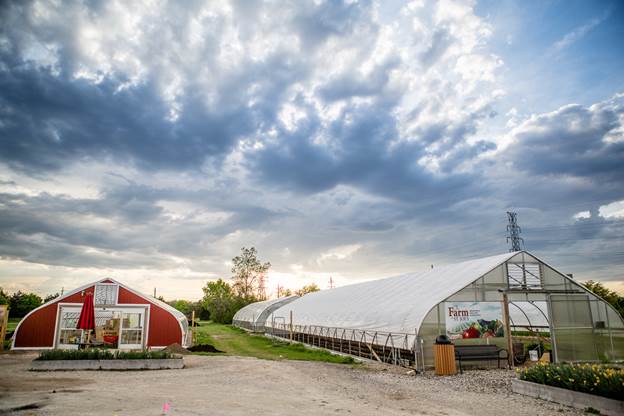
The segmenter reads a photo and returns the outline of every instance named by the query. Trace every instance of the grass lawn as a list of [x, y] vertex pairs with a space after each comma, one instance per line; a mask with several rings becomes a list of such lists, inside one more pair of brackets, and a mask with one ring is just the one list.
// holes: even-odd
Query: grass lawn
[[[15, 330], [15, 329], [21, 318], [13, 318], [9, 316], [8, 323], [6, 331], [7, 333]], [[11, 342], [8, 340], [2, 340], [4, 348], [4, 350], [8, 350], [10, 348]]]
[[14, 331], [17, 325], [22, 318], [13, 318], [9, 316], [7, 328], [7, 332]]
[[[224, 351], [224, 355], [249, 356], [263, 359], [276, 360], [286, 359], [293, 360], [318, 361], [349, 364], [355, 363], [352, 357], [335, 355], [323, 350], [307, 348], [302, 344], [293, 344], [268, 338], [261, 335], [252, 335], [236, 327], [208, 322], [202, 322], [201, 326], [197, 327], [197, 344], [210, 344], [219, 350]], [[210, 355], [222, 355], [213, 353], [196, 353]]]

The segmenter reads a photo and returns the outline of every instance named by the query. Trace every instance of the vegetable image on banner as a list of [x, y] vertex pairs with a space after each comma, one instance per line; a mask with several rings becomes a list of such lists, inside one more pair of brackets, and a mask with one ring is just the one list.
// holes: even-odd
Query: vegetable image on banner
[[452, 339], [469, 338], [479, 338], [504, 337], [504, 328], [502, 320], [502, 304], [499, 302], [445, 302], [446, 327], [448, 335]]

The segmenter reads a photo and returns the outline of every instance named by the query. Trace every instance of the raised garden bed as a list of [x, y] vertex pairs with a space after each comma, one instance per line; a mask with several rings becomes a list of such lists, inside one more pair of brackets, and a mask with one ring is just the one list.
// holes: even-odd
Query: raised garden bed
[[606, 414], [624, 414], [624, 369], [606, 365], [590, 364], [539, 364], [533, 367], [518, 370], [518, 380], [513, 380], [512, 388], [514, 392], [557, 402], [579, 408], [586, 409], [591, 408]]
[[512, 382], [512, 392], [521, 394], [532, 397], [550, 401], [585, 410], [594, 410], [606, 415], [624, 415], [624, 402], [622, 401], [580, 392], [562, 388], [515, 379]]
[[552, 386], [609, 398], [621, 400], [624, 396], [624, 368], [619, 368], [607, 365], [593, 364], [551, 364], [539, 363], [533, 367], [517, 370], [518, 379], [526, 381]]
[[29, 369], [33, 371], [65, 371], [88, 370], [143, 370], [176, 369], [184, 368], [184, 361], [182, 357], [165, 351], [146, 351], [128, 352], [100, 350], [95, 349], [91, 350], [51, 350], [40, 353], [39, 357], [33, 360]]

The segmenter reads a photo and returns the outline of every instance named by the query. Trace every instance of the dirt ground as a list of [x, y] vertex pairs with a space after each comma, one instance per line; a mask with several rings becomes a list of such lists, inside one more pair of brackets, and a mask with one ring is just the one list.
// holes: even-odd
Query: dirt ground
[[[297, 361], [269, 361], [252, 358], [221, 356], [185, 356], [186, 369], [179, 370], [110, 372], [97, 371], [33, 373], [26, 370], [35, 354], [0, 354], [0, 414], [19, 415], [242, 415], [381, 415], [522, 415], [583, 414], [570, 408], [513, 394], [509, 390], [509, 382], [513, 374], [507, 370], [469, 371], [460, 376], [442, 378], [429, 375], [422, 376], [406, 375], [404, 369], [390, 366], [369, 364], [357, 366]], [[162, 406], [169, 402], [169, 410], [165, 413]]]

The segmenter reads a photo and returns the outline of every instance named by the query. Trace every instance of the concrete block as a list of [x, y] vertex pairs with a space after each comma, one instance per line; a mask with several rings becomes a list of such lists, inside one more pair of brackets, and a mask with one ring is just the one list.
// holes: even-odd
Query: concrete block
[[71, 371], [94, 370], [110, 370], [114, 371], [143, 370], [176, 369], [180, 369], [184, 368], [184, 361], [181, 357], [177, 359], [146, 359], [124, 360], [117, 359], [107, 360], [54, 360], [44, 361], [32, 360], [29, 370], [33, 371]]
[[521, 394], [566, 405], [580, 409], [592, 408], [598, 410], [605, 415], [624, 415], [624, 401], [617, 400], [604, 397], [551, 386], [515, 379], [512, 381], [512, 391]]
[[29, 370], [34, 371], [70, 371], [93, 370], [100, 370], [100, 360], [52, 360], [46, 361], [32, 360]]

